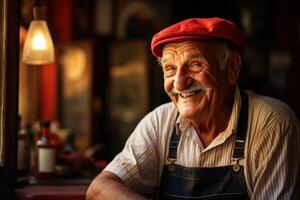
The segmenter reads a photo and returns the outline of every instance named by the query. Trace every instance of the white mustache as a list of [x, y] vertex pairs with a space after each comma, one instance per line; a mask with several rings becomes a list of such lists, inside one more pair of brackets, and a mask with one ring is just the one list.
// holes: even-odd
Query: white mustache
[[193, 84], [187, 88], [181, 91], [177, 91], [174, 87], [173, 85], [173, 89], [172, 87], [170, 94], [177, 95], [185, 94], [194, 92], [195, 91], [201, 90], [206, 91], [208, 88], [202, 85], [196, 83], [194, 84]]

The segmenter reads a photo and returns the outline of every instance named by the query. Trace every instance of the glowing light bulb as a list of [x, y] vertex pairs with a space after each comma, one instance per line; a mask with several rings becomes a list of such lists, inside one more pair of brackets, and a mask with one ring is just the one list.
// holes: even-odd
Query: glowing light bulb
[[33, 20], [30, 24], [26, 38], [24, 43], [23, 52], [23, 62], [27, 64], [37, 65], [46, 64], [54, 62], [54, 48], [53, 44], [48, 27], [45, 21], [43, 20]]
[[32, 48], [36, 50], [45, 50], [47, 48], [47, 44], [46, 39], [42, 33], [41, 32], [37, 32], [35, 36], [34, 34], [32, 45], [33, 44]]

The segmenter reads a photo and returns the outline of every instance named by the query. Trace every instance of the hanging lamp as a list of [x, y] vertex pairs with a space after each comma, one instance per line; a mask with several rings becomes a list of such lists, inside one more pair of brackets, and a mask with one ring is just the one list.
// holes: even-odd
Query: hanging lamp
[[36, 0], [35, 5], [33, 9], [33, 19], [30, 24], [29, 27], [25, 40], [23, 50], [22, 61], [26, 64], [35, 65], [39, 65], [53, 63], [54, 61], [54, 47], [50, 33], [46, 22], [43, 18], [42, 16], [42, 12], [41, 1]]

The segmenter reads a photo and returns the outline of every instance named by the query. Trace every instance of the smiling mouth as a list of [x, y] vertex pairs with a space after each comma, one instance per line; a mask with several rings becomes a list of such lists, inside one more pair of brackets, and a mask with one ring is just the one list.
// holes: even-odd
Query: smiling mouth
[[201, 92], [203, 90], [200, 89], [198, 90], [193, 91], [189, 92], [181, 93], [177, 94], [179, 95], [183, 98], [186, 98], [197, 94]]

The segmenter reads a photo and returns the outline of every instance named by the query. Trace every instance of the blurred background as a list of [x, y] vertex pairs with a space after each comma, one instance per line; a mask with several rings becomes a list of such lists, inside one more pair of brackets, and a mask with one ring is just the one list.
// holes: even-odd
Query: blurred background
[[[50, 129], [66, 143], [68, 138], [72, 138], [72, 144], [77, 151], [82, 152], [99, 160], [110, 161], [122, 148], [127, 138], [140, 120], [145, 114], [161, 104], [170, 101], [163, 89], [163, 80], [161, 70], [150, 51], [150, 42], [154, 33], [169, 25], [190, 17], [220, 17], [228, 19], [240, 26], [247, 36], [248, 46], [243, 55], [243, 61], [239, 83], [243, 88], [252, 90], [258, 93], [281, 99], [291, 107], [299, 118], [300, 114], [299, 84], [300, 64], [299, 48], [300, 38], [300, 20], [295, 0], [212, 0], [208, 1], [172, 0], [44, 0], [40, 3], [46, 7], [45, 16], [55, 48], [55, 62], [47, 65], [27, 65], [23, 63], [20, 55], [19, 106], [20, 127], [30, 126], [33, 132], [40, 121], [45, 119], [51, 122]], [[21, 0], [20, 11], [20, 53], [22, 49], [32, 15], [34, 0]]]

